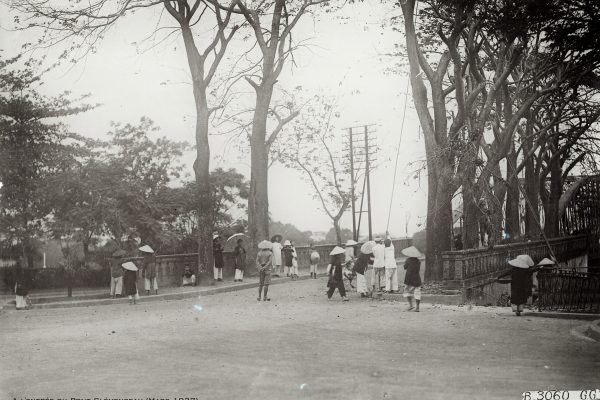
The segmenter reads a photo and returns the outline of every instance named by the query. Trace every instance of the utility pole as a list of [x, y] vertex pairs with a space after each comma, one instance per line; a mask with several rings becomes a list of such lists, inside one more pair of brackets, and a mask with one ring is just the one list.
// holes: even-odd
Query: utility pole
[[[349, 153], [348, 158], [349, 162], [351, 183], [352, 207], [353, 239], [359, 241], [361, 222], [363, 213], [367, 213], [369, 240], [373, 239], [370, 188], [370, 173], [374, 160], [374, 154], [378, 148], [372, 143], [373, 139], [371, 134], [375, 132], [374, 130], [369, 131], [370, 124], [348, 128], [348, 149]], [[364, 170], [364, 177], [360, 194], [361, 199], [359, 211], [356, 208], [357, 190], [356, 185], [358, 178]], [[366, 205], [367, 209], [363, 211], [363, 207], [365, 194], [367, 195]], [[358, 213], [358, 221], [355, 219]]]
[[350, 161], [351, 187], [352, 211], [352, 224], [353, 240], [358, 241], [358, 233], [356, 227], [356, 218], [355, 195], [355, 185], [354, 180], [355, 182], [354, 165], [354, 150], [352, 132], [352, 128], [349, 128], [349, 139]]
[[367, 195], [368, 217], [368, 224], [369, 240], [372, 240], [372, 221], [371, 208], [370, 185], [370, 173], [369, 150], [369, 145], [368, 128], [365, 124], [364, 129], [365, 153], [365, 170], [367, 186]]

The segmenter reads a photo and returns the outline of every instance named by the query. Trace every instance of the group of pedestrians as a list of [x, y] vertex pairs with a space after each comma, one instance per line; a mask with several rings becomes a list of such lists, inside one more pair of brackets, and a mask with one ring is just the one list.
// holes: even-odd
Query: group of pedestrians
[[156, 259], [154, 250], [148, 245], [144, 245], [138, 249], [142, 254], [143, 258], [139, 266], [135, 262], [131, 261], [122, 262], [127, 253], [121, 249], [116, 250], [112, 255], [110, 268], [111, 272], [110, 293], [112, 298], [123, 295], [128, 296], [129, 304], [136, 304], [139, 299], [139, 293], [137, 285], [138, 272], [141, 270], [142, 275], [144, 279], [144, 286], [147, 296], [152, 290], [158, 295], [158, 283]]
[[[345, 285], [345, 279], [349, 282], [351, 288], [354, 275], [357, 279], [357, 291], [361, 297], [370, 297], [373, 292], [381, 291], [385, 286], [385, 292], [393, 293], [398, 291], [398, 274], [394, 247], [390, 238], [383, 240], [377, 237], [375, 241], [368, 241], [361, 246], [358, 256], [356, 254], [357, 241], [350, 240], [343, 246], [335, 246], [330, 253], [330, 261], [326, 271], [328, 276], [327, 287], [327, 295], [330, 301], [337, 288], [343, 301], [348, 301]], [[270, 301], [268, 290], [272, 276], [280, 276], [275, 273], [281, 271], [281, 264], [290, 268], [283, 271], [293, 278], [297, 275], [297, 253], [291, 242], [287, 241], [280, 245], [281, 237], [277, 235], [270, 241], [264, 240], [258, 244], [259, 251], [256, 260], [256, 265], [259, 275], [258, 301]], [[411, 246], [401, 251], [407, 258], [404, 267], [406, 271], [404, 282], [405, 287], [403, 294], [409, 304], [408, 310], [419, 311], [419, 305], [421, 298], [421, 290], [420, 263], [419, 259], [422, 255], [415, 247]], [[310, 250], [310, 270], [311, 278], [316, 278], [318, 274], [318, 264], [321, 257], [312, 244]], [[380, 280], [384, 280], [383, 286]]]

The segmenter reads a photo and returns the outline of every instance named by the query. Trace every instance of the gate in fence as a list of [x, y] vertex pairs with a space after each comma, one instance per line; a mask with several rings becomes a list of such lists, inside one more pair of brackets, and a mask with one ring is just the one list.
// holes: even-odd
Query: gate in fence
[[542, 270], [537, 273], [539, 295], [538, 300], [538, 306], [539, 310], [591, 313], [600, 313], [600, 274], [560, 270]]

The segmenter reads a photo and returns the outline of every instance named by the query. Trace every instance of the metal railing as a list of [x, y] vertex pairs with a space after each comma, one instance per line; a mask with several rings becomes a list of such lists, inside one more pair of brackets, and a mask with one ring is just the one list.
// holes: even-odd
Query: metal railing
[[548, 271], [542, 270], [537, 273], [538, 287], [539, 296], [537, 301], [538, 309], [540, 310], [591, 313], [600, 313], [600, 274], [560, 270]]

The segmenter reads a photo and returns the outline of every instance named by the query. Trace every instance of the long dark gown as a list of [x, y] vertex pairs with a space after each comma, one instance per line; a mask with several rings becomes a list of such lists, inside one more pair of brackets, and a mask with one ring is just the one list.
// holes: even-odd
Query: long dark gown
[[125, 291], [125, 295], [129, 296], [130, 295], [136, 295], [137, 291], [137, 271], [124, 270], [123, 281], [124, 289]]
[[537, 269], [529, 269], [512, 267], [510, 271], [498, 277], [499, 278], [510, 275], [510, 280], [502, 279], [497, 279], [501, 283], [510, 283], [511, 287], [511, 303], [517, 305], [526, 304], [529, 296], [531, 296], [533, 283], [532, 275]]

